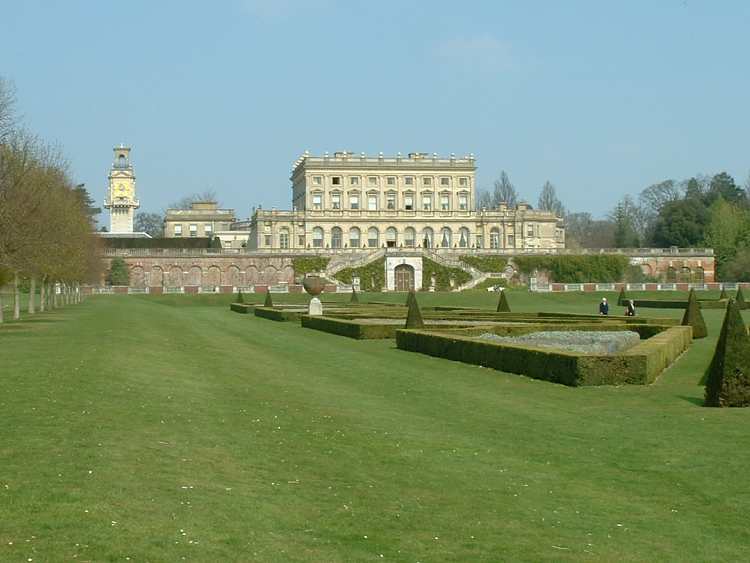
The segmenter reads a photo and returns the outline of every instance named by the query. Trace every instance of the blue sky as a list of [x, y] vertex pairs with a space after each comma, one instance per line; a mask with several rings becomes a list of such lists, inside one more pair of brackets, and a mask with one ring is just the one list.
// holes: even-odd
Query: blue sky
[[0, 22], [0, 74], [14, 82], [25, 124], [46, 139], [61, 144], [75, 176], [101, 203], [114, 144], [132, 145], [142, 210], [157, 211], [183, 195], [212, 189], [243, 218], [254, 205], [290, 207], [289, 166], [306, 149], [318, 154], [327, 151], [475, 153], [478, 164], [478, 186], [487, 187], [505, 169], [523, 197], [534, 204], [544, 180], [552, 181], [567, 208], [603, 216], [624, 193], [635, 193], [657, 181], [725, 170], [742, 182], [748, 178], [750, 117], [750, 2], [671, 0], [643, 2], [438, 2], [247, 0], [206, 2], [130, 1], [3, 1]]

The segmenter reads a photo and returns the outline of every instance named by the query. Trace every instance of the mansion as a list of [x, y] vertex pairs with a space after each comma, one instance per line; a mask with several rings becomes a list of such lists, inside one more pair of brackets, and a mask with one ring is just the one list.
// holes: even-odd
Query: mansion
[[538, 211], [523, 203], [512, 209], [501, 203], [497, 208], [476, 210], [475, 160], [473, 155], [443, 158], [425, 153], [410, 153], [404, 158], [400, 153], [393, 157], [356, 155], [350, 152], [338, 152], [317, 157], [306, 153], [294, 163], [291, 177], [292, 211], [258, 209], [243, 227], [249, 230], [247, 250], [358, 249], [399, 248], [556, 250], [566, 247], [562, 219], [549, 212]]

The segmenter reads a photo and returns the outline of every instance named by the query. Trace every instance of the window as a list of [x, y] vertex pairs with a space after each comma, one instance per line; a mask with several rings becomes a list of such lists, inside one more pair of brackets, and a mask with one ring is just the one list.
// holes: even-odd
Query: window
[[432, 209], [432, 195], [430, 194], [423, 194], [422, 199], [422, 209], [425, 211], [431, 211]]
[[490, 233], [490, 249], [500, 249], [500, 232], [498, 228], [493, 228]]
[[533, 237], [534, 235], [534, 227], [532, 224], [528, 224], [527, 227], [527, 237]]
[[515, 240], [514, 235], [510, 234], [508, 235], [507, 236], [507, 246], [512, 248], [515, 247]]
[[458, 198], [459, 204], [459, 210], [465, 211], [468, 210], [468, 198], [467, 194], [459, 194]]
[[397, 230], [393, 227], [389, 227], [386, 231], [386, 246], [390, 248], [395, 248], [397, 245]]
[[290, 240], [289, 237], [289, 232], [287, 228], [282, 228], [279, 232], [279, 247], [282, 249], [288, 249]]
[[441, 210], [444, 211], [448, 211], [450, 208], [450, 197], [448, 194], [444, 194], [440, 196], [440, 200]]
[[372, 227], [368, 229], [368, 247], [373, 248], [377, 248], [379, 244], [379, 233], [378, 228]]
[[373, 211], [377, 210], [377, 195], [368, 195], [368, 211]]
[[317, 194], [313, 194], [312, 199], [313, 209], [316, 210], [320, 210], [322, 207], [322, 194], [318, 193]]
[[368, 185], [371, 186], [377, 186], [378, 182], [378, 178], [374, 176], [369, 176], [368, 179]]
[[461, 187], [468, 187], [468, 178], [466, 177], [460, 177], [458, 180], [460, 188]]
[[396, 208], [396, 194], [394, 193], [388, 193], [386, 196], [386, 208], [389, 210], [395, 210]]
[[440, 185], [443, 186], [450, 186], [450, 178], [448, 177], [440, 177]]
[[340, 177], [334, 176], [336, 177], [332, 177], [331, 180], [332, 185], [341, 185], [342, 183], [342, 178]]
[[426, 227], [422, 233], [422, 246], [425, 248], [430, 248], [433, 246], [433, 242], [434, 234], [432, 228]]
[[323, 246], [324, 236], [323, 229], [319, 227], [315, 227], [312, 232], [313, 247], [318, 248], [322, 248]]
[[359, 185], [360, 181], [360, 178], [357, 176], [354, 176], [350, 177], [350, 185], [355, 186]]
[[432, 184], [432, 177], [423, 177], [422, 180], [422, 184], [425, 186], [431, 186]]
[[404, 230], [404, 245], [407, 247], [415, 247], [415, 242], [416, 234], [414, 228], [409, 227]]
[[475, 235], [476, 247], [479, 248], [484, 248], [483, 241], [483, 236], [481, 232]]
[[341, 195], [338, 193], [335, 193], [331, 194], [331, 205], [332, 209], [337, 210], [341, 209]]
[[386, 178], [386, 184], [389, 186], [395, 186], [396, 184], [396, 177], [390, 176]]
[[207, 235], [211, 235], [212, 231], [212, 225], [210, 224], [204, 224], [204, 233]]
[[313, 176], [312, 179], [312, 184], [317, 186], [322, 185], [322, 176]]
[[441, 232], [441, 248], [450, 248], [452, 241], [452, 233], [450, 228], [444, 227]]
[[350, 209], [354, 210], [358, 210], [359, 208], [359, 195], [357, 194], [351, 194], [349, 198], [350, 204]]
[[412, 194], [408, 194], [404, 196], [404, 206], [405, 210], [409, 210], [410, 211], [414, 209], [414, 197]]
[[189, 227], [190, 237], [197, 237], [197, 224], [190, 224]]
[[264, 235], [264, 245], [268, 247], [271, 247], [272, 245], [272, 235]]
[[305, 235], [298, 235], [298, 244], [300, 248], [304, 248], [305, 246]]
[[182, 235], [182, 225], [180, 224], [175, 224], [174, 227], [174, 236], [177, 237], [181, 237]]
[[405, 178], [404, 176], [404, 184], [407, 185], [413, 185], [414, 183], [414, 178], [410, 176], [406, 176]]
[[469, 229], [462, 227], [459, 231], [459, 247], [464, 248], [468, 248], [469, 244]]
[[360, 248], [360, 231], [357, 227], [352, 227], [349, 231], [349, 246], [352, 248]]
[[337, 227], [333, 227], [331, 231], [331, 248], [342, 248], [343, 242], [343, 234], [341, 228]]

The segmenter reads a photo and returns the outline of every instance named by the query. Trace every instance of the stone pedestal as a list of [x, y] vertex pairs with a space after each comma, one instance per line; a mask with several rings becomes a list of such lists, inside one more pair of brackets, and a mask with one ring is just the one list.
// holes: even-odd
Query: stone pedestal
[[322, 304], [319, 298], [313, 297], [310, 301], [309, 305], [308, 314], [311, 316], [321, 316], [323, 313], [323, 309]]

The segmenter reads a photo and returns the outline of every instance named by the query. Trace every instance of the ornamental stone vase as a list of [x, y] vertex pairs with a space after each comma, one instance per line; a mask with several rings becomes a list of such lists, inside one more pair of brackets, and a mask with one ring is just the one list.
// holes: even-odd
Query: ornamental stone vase
[[320, 276], [316, 275], [309, 275], [309, 274], [305, 276], [302, 284], [306, 292], [310, 295], [314, 297], [320, 295], [323, 291], [324, 285], [323, 280]]

